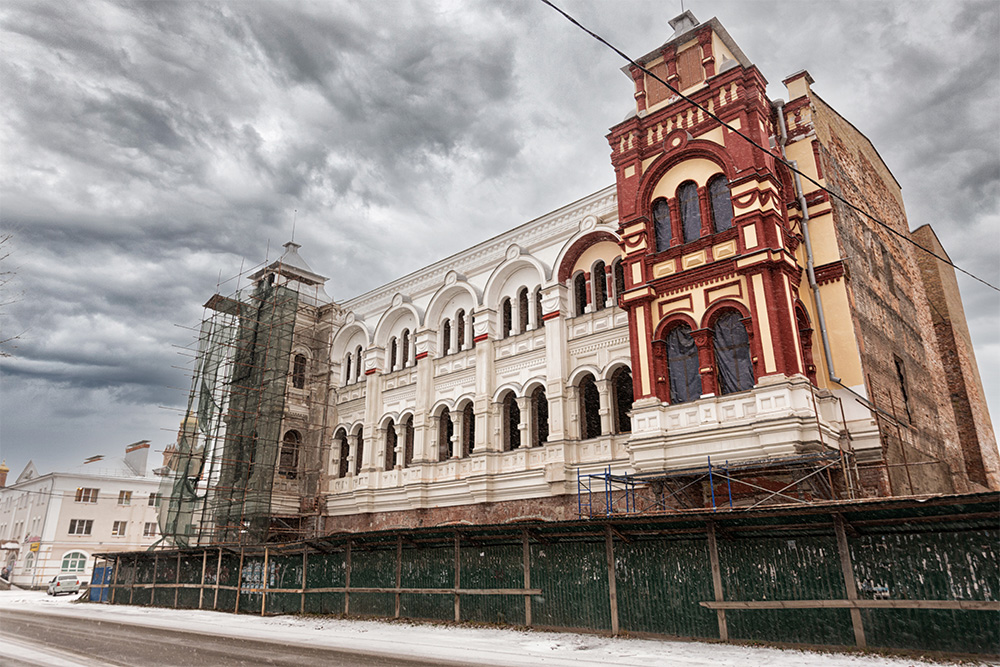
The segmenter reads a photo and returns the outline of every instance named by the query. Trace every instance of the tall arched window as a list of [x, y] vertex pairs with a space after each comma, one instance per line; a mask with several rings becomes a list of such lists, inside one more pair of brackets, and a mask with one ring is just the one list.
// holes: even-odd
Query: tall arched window
[[357, 438], [355, 458], [355, 474], [359, 474], [361, 472], [364, 452], [364, 432], [363, 427], [359, 427]]
[[336, 446], [338, 447], [339, 455], [338, 477], [343, 478], [347, 476], [349, 469], [349, 459], [350, 451], [349, 442], [345, 431], [341, 428], [338, 432], [335, 438]]
[[451, 330], [451, 325], [449, 320], [445, 319], [443, 323], [441, 336], [442, 340], [442, 344], [441, 348], [442, 352], [442, 357], [450, 353]]
[[535, 318], [537, 327], [542, 327], [544, 318], [543, 317], [542, 294], [541, 288], [540, 287], [536, 290], [534, 298]]
[[692, 336], [690, 327], [685, 324], [679, 324], [670, 331], [666, 339], [668, 371], [670, 386], [670, 402], [674, 404], [688, 402], [700, 398], [702, 389], [698, 357], [698, 349]]
[[718, 315], [714, 327], [714, 345], [720, 394], [727, 394], [751, 389], [755, 383], [749, 347], [749, 338], [740, 313], [730, 310]]
[[529, 318], [529, 302], [528, 291], [526, 287], [522, 287], [518, 292], [518, 310], [519, 328], [518, 333], [523, 333], [528, 330]]
[[361, 346], [357, 346], [355, 354], [355, 381], [359, 381], [362, 373], [362, 359], [361, 361], [362, 350]]
[[621, 258], [616, 258], [612, 264], [613, 281], [615, 302], [617, 303], [625, 291], [625, 284], [623, 263]]
[[407, 417], [403, 423], [404, 431], [403, 458], [403, 466], [408, 467], [412, 464], [414, 452], [414, 439], [413, 418], [412, 415]]
[[296, 479], [298, 466], [299, 450], [302, 442], [302, 438], [298, 431], [290, 430], [283, 437], [279, 458], [279, 468], [278, 472], [279, 476], [289, 479]]
[[592, 286], [593, 303], [595, 311], [601, 310], [605, 307], [607, 298], [607, 279], [606, 266], [603, 261], [598, 261], [593, 265], [591, 282]]
[[66, 573], [73, 573], [84, 572], [88, 558], [85, 553], [78, 551], [72, 551], [65, 554], [63, 557], [60, 571]]
[[389, 349], [389, 356], [388, 371], [391, 372], [396, 369], [397, 353], [397, 342], [395, 336], [390, 340]]
[[532, 391], [530, 401], [533, 419], [532, 446], [535, 447], [545, 444], [548, 438], [549, 431], [548, 410], [548, 404], [544, 388], [537, 387]]
[[465, 314], [464, 310], [458, 310], [456, 317], [456, 351], [460, 351], [464, 348], [465, 332]]
[[629, 412], [632, 408], [633, 398], [633, 385], [630, 369], [626, 367], [620, 367], [612, 374], [612, 403], [614, 418], [614, 432], [619, 433], [631, 432], [631, 424]]
[[601, 436], [600, 401], [600, 395], [593, 376], [586, 374], [579, 383], [581, 439], [589, 439]]
[[396, 464], [396, 457], [397, 435], [394, 421], [390, 419], [387, 424], [386, 429], [384, 460], [384, 470], [392, 470]]
[[714, 232], [720, 232], [732, 227], [733, 210], [730, 187], [728, 181], [725, 176], [720, 174], [709, 181], [708, 190]]
[[294, 388], [299, 389], [303, 389], [305, 385], [307, 360], [305, 356], [301, 354], [296, 354], [293, 359], [292, 382]]
[[401, 367], [405, 368], [409, 364], [410, 341], [410, 333], [408, 329], [404, 329], [401, 338]]
[[438, 461], [444, 461], [453, 456], [452, 438], [454, 433], [454, 426], [449, 409], [444, 408], [439, 419], [438, 448]]
[[520, 414], [520, 410], [513, 392], [509, 392], [503, 400], [502, 409], [502, 416], [504, 425], [505, 449], [507, 451], [518, 449], [521, 445], [520, 431], [519, 427], [521, 419]]
[[352, 380], [353, 376], [352, 371], [352, 356], [349, 352], [345, 360], [344, 385], [350, 384]]
[[504, 298], [501, 304], [501, 338], [506, 338], [511, 335], [512, 327], [512, 311], [511, 300], [508, 298]]
[[463, 419], [462, 456], [467, 456], [474, 450], [475, 442], [475, 417], [473, 405], [470, 401], [463, 409]]
[[670, 208], [666, 199], [660, 198], [653, 202], [652, 210], [655, 234], [656, 250], [661, 252], [667, 250], [670, 246], [672, 235], [670, 212]]
[[696, 240], [701, 236], [701, 223], [699, 197], [696, 184], [690, 181], [682, 184], [677, 191], [680, 209], [680, 214], [685, 244], [686, 243]]
[[575, 309], [574, 315], [577, 316], [583, 315], [586, 311], [587, 300], [586, 277], [583, 272], [578, 272], [573, 278], [573, 293]]

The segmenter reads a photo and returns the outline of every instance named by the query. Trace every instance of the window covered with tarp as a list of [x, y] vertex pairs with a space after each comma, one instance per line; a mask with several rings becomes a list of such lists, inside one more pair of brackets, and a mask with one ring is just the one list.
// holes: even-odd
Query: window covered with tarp
[[701, 227], [700, 206], [697, 187], [693, 182], [687, 182], [678, 187], [678, 196], [683, 234], [685, 243], [697, 240], [701, 234]]
[[661, 198], [654, 201], [652, 209], [655, 232], [656, 247], [657, 251], [663, 251], [669, 248], [672, 236], [670, 213], [670, 208], [666, 199]]
[[732, 227], [733, 211], [730, 188], [727, 179], [722, 174], [713, 178], [708, 185], [713, 226], [714, 232], [721, 232]]
[[749, 347], [749, 338], [740, 314], [735, 311], [726, 311], [717, 318], [714, 327], [714, 345], [720, 394], [727, 394], [751, 389], [755, 383]]
[[674, 404], [688, 402], [700, 398], [702, 389], [699, 368], [698, 349], [692, 336], [690, 327], [685, 324], [679, 324], [668, 333], [666, 340], [668, 371], [670, 386], [670, 402]]

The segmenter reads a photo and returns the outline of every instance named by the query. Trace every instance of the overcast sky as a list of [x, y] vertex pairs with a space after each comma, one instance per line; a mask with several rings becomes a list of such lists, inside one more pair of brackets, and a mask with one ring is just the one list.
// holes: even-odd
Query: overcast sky
[[[157, 451], [174, 439], [188, 384], [178, 346], [186, 346], [216, 284], [276, 253], [289, 237], [297, 208], [296, 240], [313, 269], [331, 278], [327, 291], [337, 300], [349, 298], [613, 183], [606, 132], [631, 109], [633, 89], [619, 59], [537, 0], [263, 2], [133, 2], [5, 0], [0, 6], [0, 227], [14, 236], [0, 270], [17, 270], [1, 299], [0, 338], [21, 334], [2, 365], [0, 453], [16, 476], [31, 458], [42, 472], [73, 467], [92, 454], [120, 455], [127, 443], [149, 438]], [[815, 78], [814, 90], [872, 140], [901, 184], [911, 227], [932, 223], [955, 263], [997, 285], [1000, 278], [1000, 2], [791, 2], [686, 0], [685, 4], [702, 22], [716, 15], [770, 83], [770, 97], [787, 97], [780, 79], [804, 68]], [[635, 57], [668, 40], [679, 0], [560, 0], [564, 9]], [[997, 293], [959, 277], [980, 369], [992, 407], [1000, 406], [1000, 320]]]

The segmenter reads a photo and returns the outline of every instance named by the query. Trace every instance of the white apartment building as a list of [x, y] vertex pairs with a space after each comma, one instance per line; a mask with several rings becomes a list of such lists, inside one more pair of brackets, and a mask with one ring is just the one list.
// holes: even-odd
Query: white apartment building
[[94, 563], [93, 554], [99, 552], [138, 550], [153, 544], [158, 538], [159, 479], [147, 472], [148, 441], [142, 441], [127, 446], [124, 458], [95, 460], [69, 472], [56, 472], [40, 475], [33, 462], [29, 462], [13, 484], [0, 488], [0, 556], [3, 566], [9, 569], [11, 583], [23, 587], [42, 587], [54, 576], [61, 573], [78, 573], [89, 581]]

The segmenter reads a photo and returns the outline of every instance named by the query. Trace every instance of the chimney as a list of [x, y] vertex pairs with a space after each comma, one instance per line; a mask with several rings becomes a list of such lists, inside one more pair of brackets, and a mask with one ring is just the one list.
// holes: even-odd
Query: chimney
[[136, 475], [142, 477], [146, 476], [147, 458], [150, 445], [149, 440], [143, 440], [126, 446], [124, 461], [127, 467]]
[[4, 460], [0, 465], [0, 488], [5, 488], [7, 476], [10, 470], [6, 465]]

